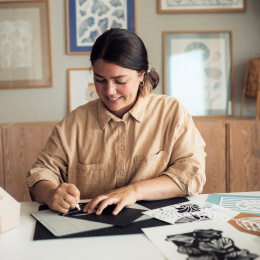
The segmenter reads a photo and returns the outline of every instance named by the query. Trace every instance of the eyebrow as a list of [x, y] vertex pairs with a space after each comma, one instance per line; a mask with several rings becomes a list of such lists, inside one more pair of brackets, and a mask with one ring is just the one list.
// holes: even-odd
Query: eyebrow
[[[120, 75], [118, 76], [112, 77], [112, 79], [116, 79], [119, 78], [128, 76], [126, 75]], [[104, 77], [96, 73], [93, 74], [101, 78], [105, 78]]]

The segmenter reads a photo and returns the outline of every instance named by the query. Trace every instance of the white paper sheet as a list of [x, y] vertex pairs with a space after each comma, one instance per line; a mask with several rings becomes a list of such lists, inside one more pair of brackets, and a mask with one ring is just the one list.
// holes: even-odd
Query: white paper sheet
[[156, 209], [144, 212], [142, 213], [150, 216], [168, 223], [175, 224], [185, 223], [190, 222], [207, 220], [212, 219], [220, 219], [228, 221], [229, 220], [238, 214], [237, 212], [224, 208], [214, 204], [205, 202], [197, 201], [192, 201], [176, 204], [169, 206]]
[[260, 259], [260, 248], [259, 243], [254, 242], [256, 236], [240, 232], [226, 222], [219, 220], [209, 220], [202, 222], [190, 223], [150, 228], [141, 229], [145, 234], [164, 255], [168, 259], [188, 259], [188, 257], [195, 257], [192, 259], [238, 259], [239, 254], [248, 257], [242, 259]]

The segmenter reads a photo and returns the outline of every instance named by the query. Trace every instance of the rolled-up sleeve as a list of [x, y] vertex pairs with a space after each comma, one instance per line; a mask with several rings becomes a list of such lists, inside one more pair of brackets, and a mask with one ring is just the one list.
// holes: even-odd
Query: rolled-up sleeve
[[190, 116], [185, 118], [184, 122], [179, 124], [177, 133], [175, 133], [175, 137], [173, 143], [172, 151], [169, 162], [169, 166], [166, 170], [162, 175], [166, 175], [173, 179], [182, 190], [189, 195], [193, 195], [201, 193], [204, 185], [206, 181], [205, 170], [205, 160], [206, 154], [204, 151], [205, 143]]
[[43, 180], [51, 181], [58, 186], [61, 182], [61, 178], [59, 172], [59, 168], [66, 169], [66, 155], [64, 150], [62, 147], [62, 136], [67, 134], [63, 132], [62, 135], [59, 130], [61, 122], [55, 127], [50, 136], [48, 141], [45, 146], [43, 150], [40, 151], [38, 155], [37, 160], [33, 165], [32, 169], [28, 172], [27, 179], [26, 179], [28, 187], [32, 187], [36, 183]]

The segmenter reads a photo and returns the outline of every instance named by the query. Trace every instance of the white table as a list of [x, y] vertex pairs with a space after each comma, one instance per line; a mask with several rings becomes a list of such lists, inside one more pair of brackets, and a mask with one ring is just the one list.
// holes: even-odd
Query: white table
[[[21, 202], [21, 210], [20, 225], [13, 229], [0, 234], [0, 260], [18, 260], [29, 259], [38, 260], [49, 260], [54, 259], [58, 260], [71, 259], [102, 259], [106, 260], [111, 259], [115, 260], [118, 259], [129, 259], [134, 260], [143, 259], [155, 260], [165, 259], [158, 249], [156, 248], [144, 234], [96, 237], [92, 237], [65, 239], [45, 240], [33, 241], [34, 232], [36, 221], [30, 215], [31, 212], [37, 211], [40, 204], [36, 202]], [[191, 200], [197, 200], [204, 201], [207, 199], [208, 195], [203, 194], [197, 196], [187, 197]], [[236, 194], [256, 195], [260, 197], [260, 190], [259, 192], [235, 193]]]

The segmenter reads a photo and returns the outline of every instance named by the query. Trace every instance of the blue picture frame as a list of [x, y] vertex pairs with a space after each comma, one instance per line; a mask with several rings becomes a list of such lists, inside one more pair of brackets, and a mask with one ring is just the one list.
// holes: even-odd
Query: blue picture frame
[[103, 0], [98, 1], [92, 0], [66, 0], [66, 12], [67, 34], [67, 55], [76, 54], [90, 54], [94, 42], [97, 37], [105, 31], [113, 27], [124, 28], [136, 32], [136, 23], [135, 21], [136, 17], [135, 12], [136, 0], [109, 0], [111, 1]]
[[164, 51], [164, 94], [175, 97], [183, 104], [192, 116], [233, 116], [233, 77], [232, 54], [232, 31], [163, 31]]

